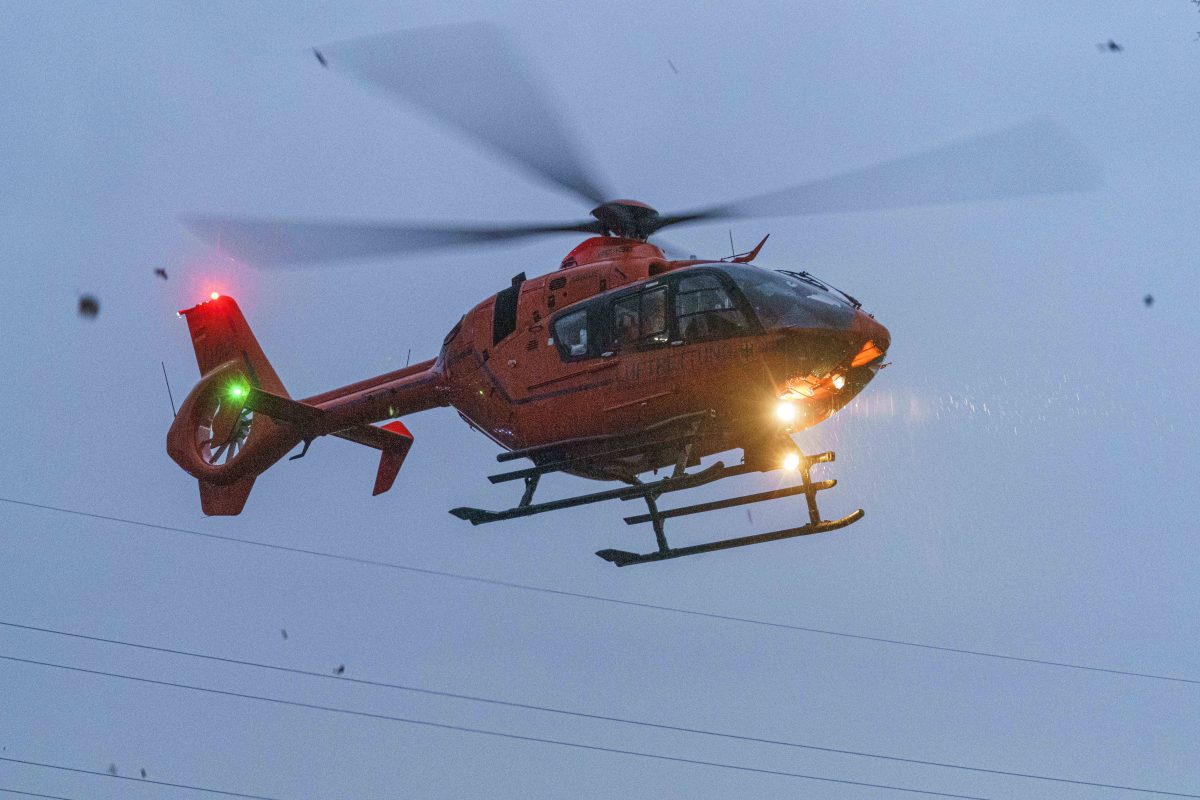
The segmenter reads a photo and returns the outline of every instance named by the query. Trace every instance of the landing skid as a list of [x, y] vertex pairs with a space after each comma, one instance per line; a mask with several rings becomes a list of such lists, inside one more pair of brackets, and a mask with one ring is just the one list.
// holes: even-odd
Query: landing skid
[[750, 535], [680, 548], [667, 548], [644, 554], [638, 554], [624, 550], [608, 549], [597, 551], [596, 555], [620, 567], [733, 548], [831, 531], [846, 527], [862, 518], [865, 514], [861, 508], [838, 520], [820, 522], [768, 533]]
[[[706, 412], [686, 421], [688, 434], [654, 440], [637, 445], [612, 448], [577, 458], [559, 457], [531, 468], [489, 476], [493, 483], [524, 480], [525, 490], [518, 505], [501, 512], [468, 507], [454, 508], [450, 513], [475, 525], [523, 517], [610, 500], [643, 500], [649, 513], [625, 517], [626, 524], [651, 523], [658, 547], [655, 551], [641, 554], [615, 549], [600, 550], [595, 554], [619, 567], [827, 532], [846, 527], [865, 516], [861, 508], [837, 520], [822, 520], [816, 503], [816, 493], [836, 486], [836, 480], [811, 481], [810, 472], [812, 465], [835, 461], [835, 453], [827, 452], [809, 456], [799, 452], [788, 437], [780, 437], [781, 448], [798, 456], [797, 472], [802, 482], [795, 486], [664, 510], [658, 510], [657, 501], [663, 495], [705, 485], [726, 478], [753, 472], [767, 472], [778, 468], [749, 458], [742, 465], [725, 466], [721, 461], [694, 473], [685, 472], [699, 430], [712, 416]], [[801, 495], [805, 496], [809, 520], [807, 524], [782, 530], [719, 540], [697, 545], [673, 548], [667, 542], [664, 522], [669, 519], [747, 504]], [[634, 478], [628, 486], [539, 503], [532, 502], [542, 474], [594, 465], [605, 458], [665, 446], [678, 446], [678, 456], [672, 476], [649, 482], [641, 482]], [[506, 452], [499, 460], [511, 460], [516, 455]]]

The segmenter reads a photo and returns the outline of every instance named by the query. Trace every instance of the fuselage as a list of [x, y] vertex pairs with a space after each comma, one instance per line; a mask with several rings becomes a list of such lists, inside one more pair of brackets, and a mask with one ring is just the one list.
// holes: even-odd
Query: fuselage
[[[749, 432], [780, 423], [775, 415], [780, 400], [791, 402], [796, 413], [789, 426], [795, 431], [819, 423], [851, 400], [877, 372], [891, 340], [887, 330], [849, 298], [806, 274], [776, 272], [740, 263], [667, 260], [656, 246], [634, 240], [598, 236], [575, 249], [558, 272], [527, 280], [518, 275], [509, 287], [468, 312], [447, 336], [435, 366], [448, 400], [468, 422], [507, 449], [525, 449], [561, 441], [627, 434], [692, 411], [713, 410], [726, 428]], [[728, 440], [711, 445], [723, 449]]]

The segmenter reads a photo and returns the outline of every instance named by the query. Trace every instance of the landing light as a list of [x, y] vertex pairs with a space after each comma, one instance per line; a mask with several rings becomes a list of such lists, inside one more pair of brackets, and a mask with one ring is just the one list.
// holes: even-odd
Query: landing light
[[789, 423], [795, 421], [797, 414], [797, 408], [793, 403], [786, 401], [780, 401], [776, 407], [776, 415], [782, 422]]
[[787, 471], [793, 471], [797, 470], [800, 464], [800, 457], [797, 453], [793, 452], [786, 455], [783, 460], [783, 468]]
[[841, 390], [845, 385], [846, 380], [844, 375], [838, 374], [833, 376], [832, 381], [833, 386], [837, 390]]
[[220, 293], [214, 291], [210, 295], [210, 299], [214, 301], [219, 299], [221, 295], [220, 294]]

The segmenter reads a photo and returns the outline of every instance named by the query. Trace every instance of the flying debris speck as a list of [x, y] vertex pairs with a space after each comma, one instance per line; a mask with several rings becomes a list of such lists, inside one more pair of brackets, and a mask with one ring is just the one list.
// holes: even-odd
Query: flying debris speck
[[324, 56], [318, 49], [314, 47], [313, 52], [321, 66], [327, 68], [327, 62]]
[[1122, 52], [1124, 47], [1110, 38], [1106, 43], [1097, 43], [1098, 50], [1110, 52]]
[[164, 280], [168, 280], [168, 275], [165, 269], [160, 267], [154, 269], [154, 274]]
[[1148, 294], [1143, 297], [1143, 302], [1146, 307], [1151, 307], [1154, 302], [1154, 298], [1152, 295]]
[[79, 298], [78, 307], [78, 312], [81, 317], [92, 319], [98, 316], [99, 310], [99, 302], [97, 298], [91, 295], [83, 295]]
[[281, 629], [281, 634], [283, 639], [286, 640], [288, 639], [288, 633], [285, 629]]
[[140, 769], [140, 775], [144, 780], [147, 776], [147, 772], [145, 768], [144, 767]]
[[343, 674], [345, 670], [344, 664], [338, 666], [334, 671], [334, 675], [339, 675]]
[[671, 60], [668, 59], [668, 63], [670, 67], [675, 74], [679, 74], [677, 69]]
[[118, 772], [115, 763], [110, 763], [107, 770], [108, 774], [112, 776], [117, 776]]

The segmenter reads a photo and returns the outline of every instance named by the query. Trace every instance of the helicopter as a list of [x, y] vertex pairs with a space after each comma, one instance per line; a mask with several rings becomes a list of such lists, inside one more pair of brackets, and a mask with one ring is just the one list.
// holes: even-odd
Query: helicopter
[[[811, 468], [835, 460], [835, 453], [805, 454], [791, 435], [818, 424], [852, 401], [884, 366], [892, 335], [856, 298], [802, 270], [772, 270], [753, 265], [768, 238], [748, 252], [716, 259], [690, 257], [652, 237], [668, 226], [738, 218], [858, 211], [966, 202], [1092, 189], [1098, 173], [1084, 149], [1049, 121], [1037, 120], [870, 167], [741, 200], [664, 214], [638, 200], [614, 199], [556, 114], [550, 96], [522, 66], [498, 29], [481, 23], [379, 34], [318, 49], [322, 67], [348, 72], [457, 129], [525, 171], [593, 205], [589, 220], [480, 226], [199, 216], [184, 218], [191, 231], [248, 264], [261, 268], [415, 253], [431, 248], [502, 242], [554, 234], [589, 234], [552, 271], [529, 278], [524, 270], [453, 323], [436, 357], [309, 397], [293, 399], [273, 369], [233, 297], [217, 295], [179, 313], [187, 322], [201, 376], [167, 433], [167, 453], [198, 482], [204, 514], [240, 514], [257, 477], [296, 448], [303, 458], [314, 440], [328, 434], [381, 451], [373, 494], [390, 490], [415, 439], [402, 419], [421, 411], [448, 406], [500, 447], [499, 463], [525, 459], [532, 465], [489, 476], [491, 483], [517, 482], [524, 488], [517, 504], [501, 512], [461, 506], [450, 513], [477, 526], [611, 500], [641, 500], [648, 512], [624, 518], [628, 524], [651, 524], [657, 548], [644, 553], [605, 548], [596, 554], [619, 567], [837, 530], [863, 518], [862, 508], [833, 521], [822, 519], [816, 496], [837, 481], [812, 479]], [[668, 519], [802, 494], [807, 502], [807, 522], [787, 529], [672, 547], [664, 534]], [[661, 510], [662, 496], [748, 473], [794, 472], [799, 483], [767, 491]], [[542, 476], [557, 472], [620, 485], [565, 498], [534, 500]], [[739, 450], [741, 461], [700, 466], [703, 457]]]

